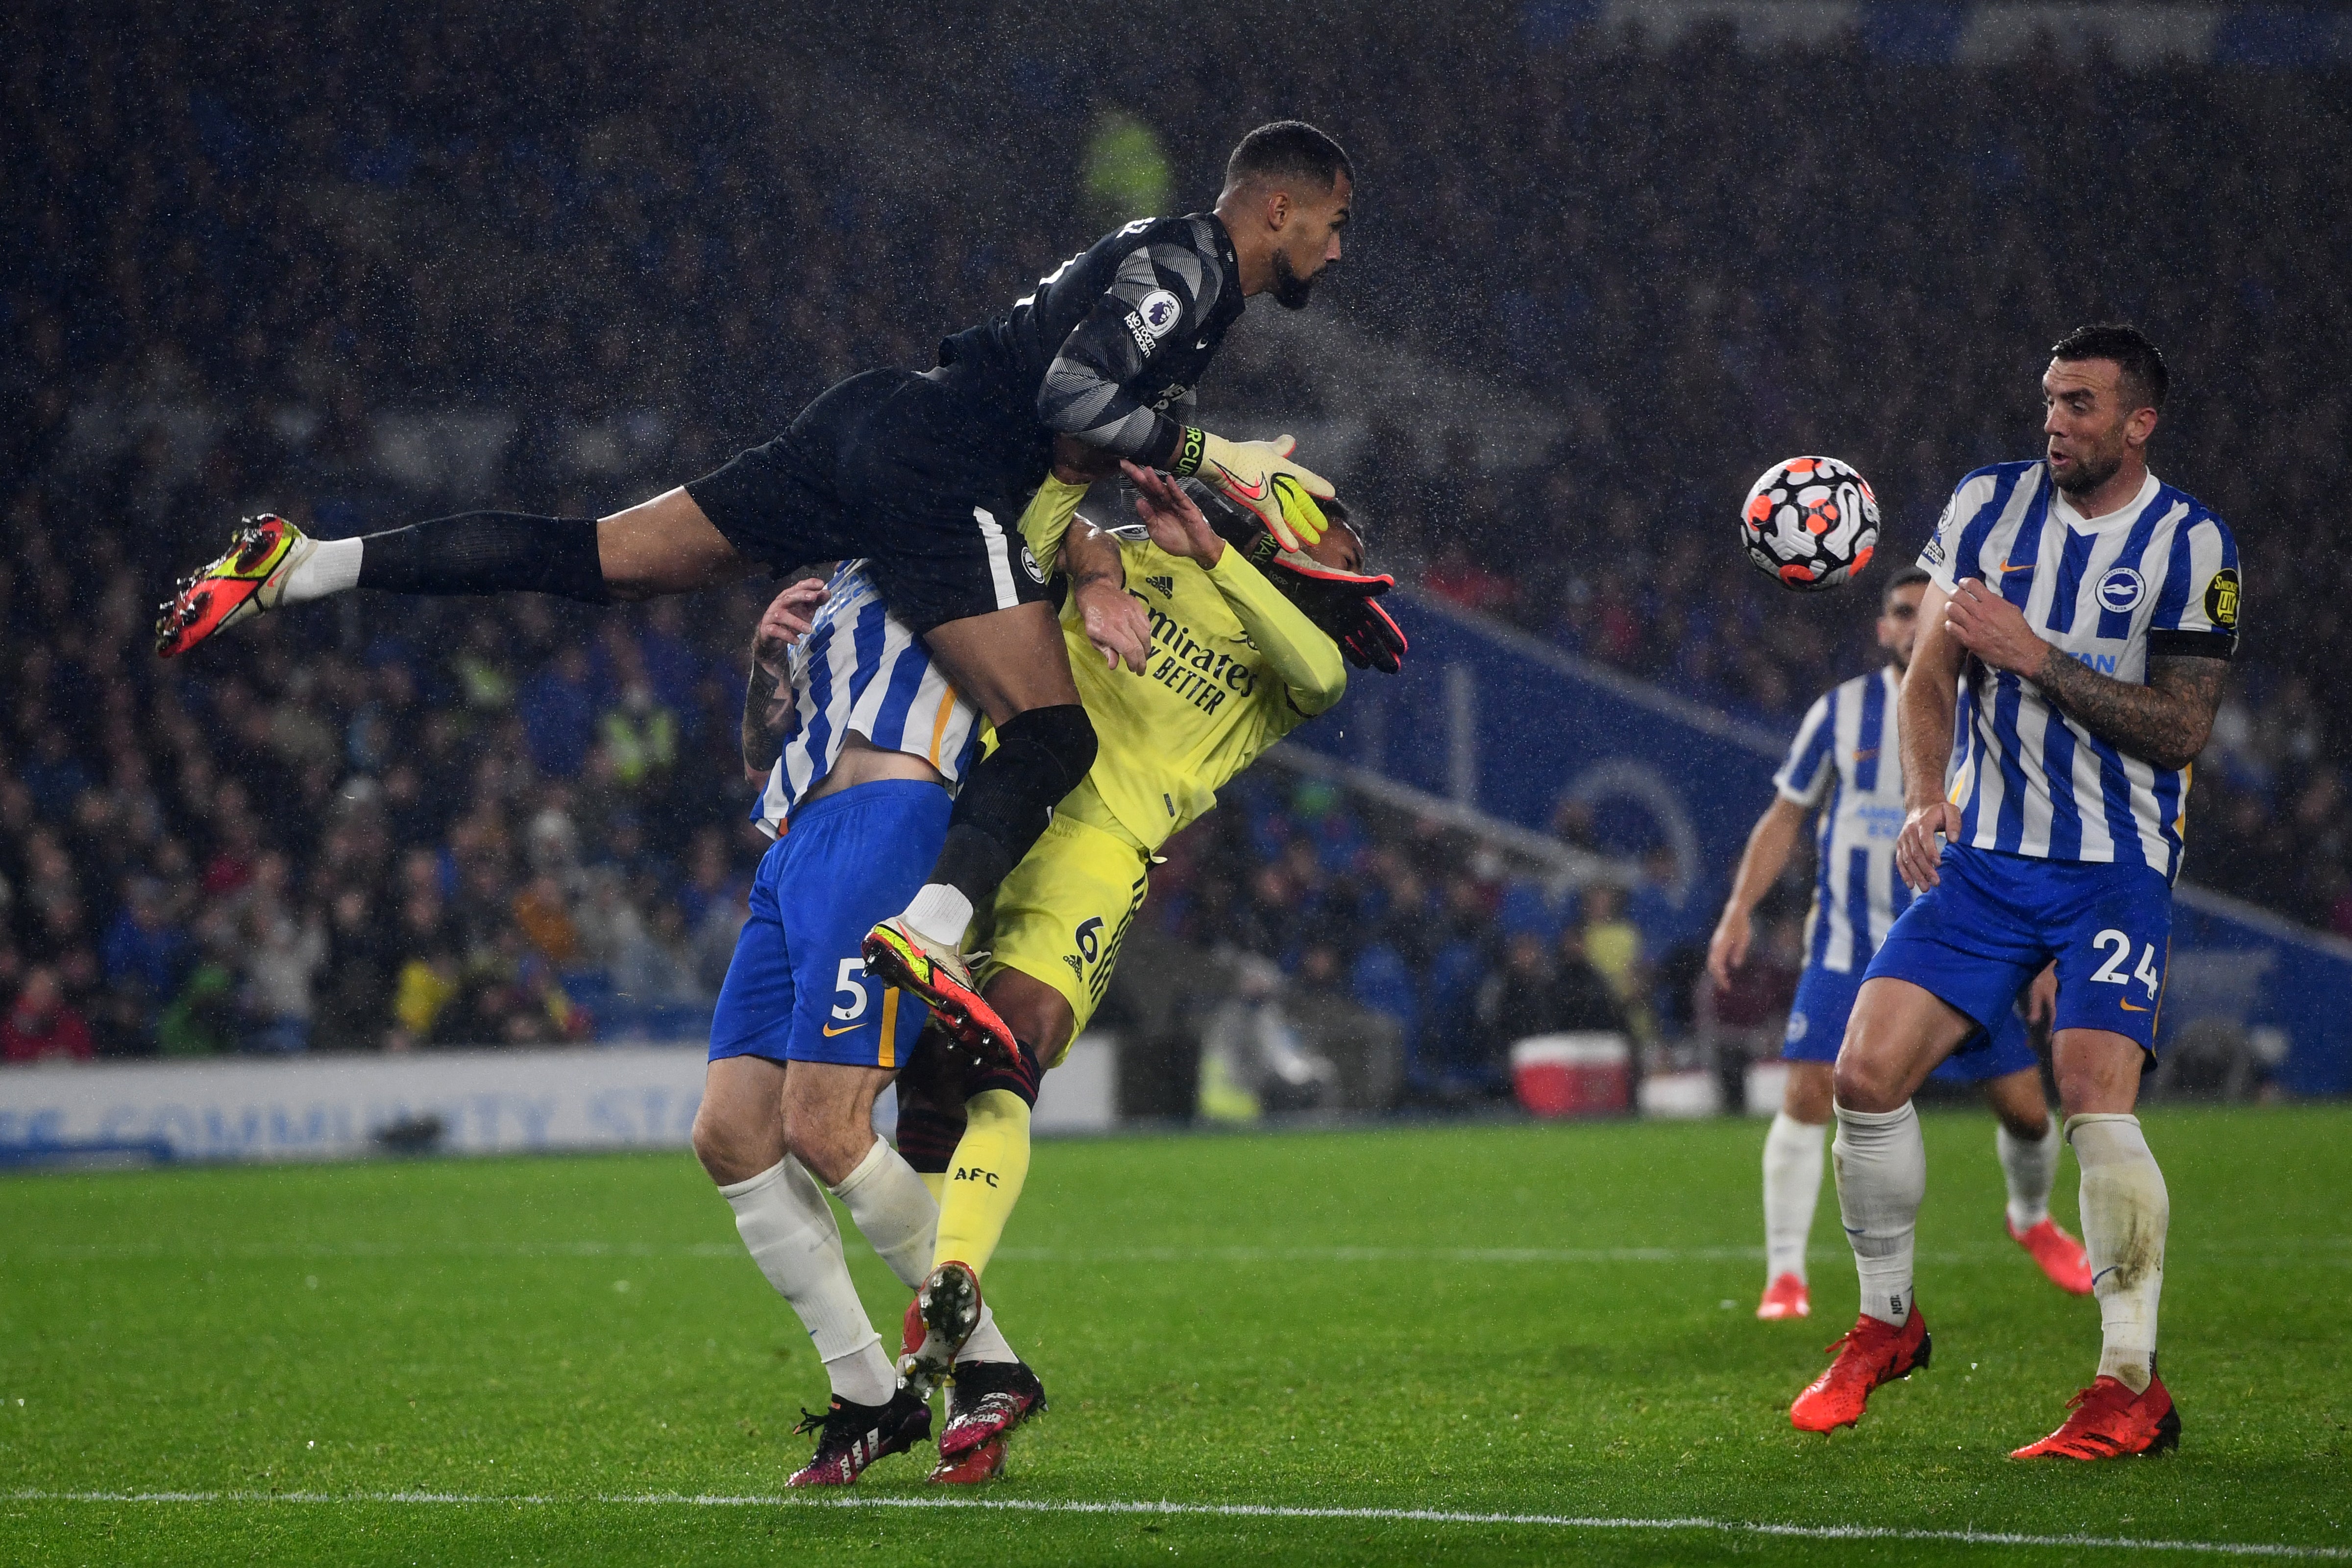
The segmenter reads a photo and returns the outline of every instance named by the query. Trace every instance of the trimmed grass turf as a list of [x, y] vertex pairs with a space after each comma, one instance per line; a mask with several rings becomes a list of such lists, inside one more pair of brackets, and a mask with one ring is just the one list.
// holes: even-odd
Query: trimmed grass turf
[[[1758, 1324], [1758, 1124], [1452, 1127], [1044, 1145], [990, 1287], [1009, 1333], [1047, 1379], [1055, 1410], [1020, 1442], [998, 1496], [1670, 1518], [2352, 1547], [2352, 1407], [2343, 1360], [2352, 1286], [2352, 1113], [2301, 1109], [2152, 1113], [2147, 1121], [2173, 1191], [2164, 1366], [2187, 1423], [2183, 1452], [2163, 1460], [2089, 1467], [2013, 1465], [2005, 1450], [2050, 1428], [2095, 1362], [2096, 1308], [2051, 1289], [2002, 1233], [1990, 1120], [1965, 1111], [1931, 1114], [1920, 1295], [1937, 1343], [1933, 1369], [1881, 1393], [1861, 1428], [1824, 1441], [1790, 1431], [1784, 1408], [1852, 1313], [1855, 1289], [1827, 1189], [1816, 1228], [1814, 1320]], [[9, 1563], [249, 1561], [773, 1561], [782, 1555], [900, 1562], [1230, 1561], [1967, 1561], [2081, 1555], [1972, 1545], [1503, 1525], [595, 1502], [635, 1494], [773, 1494], [808, 1449], [788, 1428], [824, 1388], [805, 1338], [737, 1245], [726, 1208], [686, 1155], [34, 1176], [0, 1181], [0, 1534]], [[47, 1501], [21, 1494], [150, 1491], [551, 1497], [548, 1504]], [[922, 1498], [926, 1448], [868, 1473], [866, 1497]], [[844, 1226], [877, 1324], [894, 1323], [904, 1297]], [[2057, 1207], [2074, 1225], [2071, 1158]]]

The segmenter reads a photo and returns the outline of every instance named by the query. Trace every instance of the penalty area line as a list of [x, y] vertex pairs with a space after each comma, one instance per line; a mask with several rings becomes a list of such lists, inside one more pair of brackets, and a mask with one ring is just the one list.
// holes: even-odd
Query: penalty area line
[[1203, 1502], [874, 1496], [612, 1494], [571, 1496], [468, 1494], [408, 1491], [344, 1493], [219, 1491], [78, 1491], [18, 1490], [0, 1493], [10, 1501], [90, 1503], [496, 1506], [522, 1507], [608, 1506], [730, 1508], [782, 1507], [829, 1510], [959, 1511], [1008, 1513], [1385, 1522], [1590, 1531], [1679, 1531], [1823, 1541], [1881, 1541], [2010, 1548], [2089, 1549], [2303, 1560], [2352, 1560], [2352, 1547], [1854, 1525], [1812, 1525], [1689, 1517], [1656, 1518]]

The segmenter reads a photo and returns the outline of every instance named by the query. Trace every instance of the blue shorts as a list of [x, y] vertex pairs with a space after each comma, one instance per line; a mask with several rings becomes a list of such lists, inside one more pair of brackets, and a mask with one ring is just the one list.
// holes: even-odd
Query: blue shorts
[[[1801, 976], [1791, 1009], [1782, 1053], [1784, 1061], [1832, 1062], [1836, 1059], [1853, 1006], [1865, 975], [1861, 970], [1834, 971], [1819, 965], [1809, 965]], [[1929, 1077], [1947, 1083], [1978, 1083], [2039, 1065], [2024, 1022], [2011, 1005], [1991, 1030], [1979, 1030], [1936, 1068]]]
[[944, 840], [952, 802], [945, 789], [928, 781], [886, 780], [856, 786], [802, 806], [761, 862], [750, 896], [750, 917], [742, 929], [716, 1006], [709, 1047], [710, 1060], [739, 1056], [887, 1068], [902, 1066], [929, 1014], [921, 1002], [866, 978], [861, 956], [862, 939], [874, 924], [899, 913], [926, 880]]
[[2043, 860], [1948, 844], [1939, 860], [1940, 884], [1916, 898], [1897, 919], [1868, 969], [1868, 977], [1893, 977], [1916, 984], [1982, 1024], [2008, 1011], [2017, 992], [2054, 958], [2058, 983], [2054, 1030], [2095, 1029], [2125, 1035], [2153, 1056], [2171, 923], [2171, 888], [2167, 877], [2142, 865]]

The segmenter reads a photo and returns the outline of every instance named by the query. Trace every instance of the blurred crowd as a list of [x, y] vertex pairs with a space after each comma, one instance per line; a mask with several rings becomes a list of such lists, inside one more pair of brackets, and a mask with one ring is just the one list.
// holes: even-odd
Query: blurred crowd
[[[242, 512], [270, 507], [334, 535], [478, 506], [593, 515], [709, 468], [852, 369], [916, 363], [1156, 189], [1199, 204], [1242, 130], [1302, 112], [1348, 143], [1364, 174], [1348, 257], [1313, 309], [1558, 411], [1544, 451], [1504, 451], [1465, 410], [1358, 430], [1333, 463], [1387, 562], [1435, 594], [1727, 710], [1786, 728], [1821, 687], [1871, 663], [1865, 604], [1790, 594], [1735, 562], [1730, 518], [1749, 478], [1789, 452], [1834, 450], [1874, 479], [1891, 559], [1915, 549], [1961, 472], [2035, 450], [2042, 346], [2085, 319], [2131, 316], [2168, 349], [2176, 379], [2155, 465], [2220, 509], [2245, 548], [2251, 603], [2243, 657], [2192, 798], [2189, 877], [2352, 933], [2340, 747], [2352, 690], [2325, 674], [2352, 557], [2335, 550], [2352, 413], [2352, 133], [2338, 78], [2057, 60], [1966, 71], [1873, 62], [1851, 44], [1757, 57], [1703, 29], [1663, 52], [1481, 3], [1408, 16], [1324, 6], [1314, 27], [1271, 26], [1257, 8], [1003, 5], [804, 16], [798, 8], [315, 5], [206, 11], [103, 2], [26, 15], [0, 71], [1, 300], [0, 422], [0, 992], [6, 1053], [358, 1048], [658, 1032], [709, 997], [756, 852], [733, 745], [754, 589], [637, 612], [352, 597], [159, 666], [145, 648], [150, 609]], [[1675, 1028], [1692, 911], [1660, 915], [1637, 887], [1571, 900], [1460, 873], [1467, 857], [1266, 785], [1168, 868], [1158, 920], [1279, 951], [1295, 976], [1409, 1019], [1422, 1082], [1478, 1079], [1499, 1031], [1614, 1004], [1636, 1029]], [[1328, 414], [1310, 363], [1213, 380], [1210, 413]]]

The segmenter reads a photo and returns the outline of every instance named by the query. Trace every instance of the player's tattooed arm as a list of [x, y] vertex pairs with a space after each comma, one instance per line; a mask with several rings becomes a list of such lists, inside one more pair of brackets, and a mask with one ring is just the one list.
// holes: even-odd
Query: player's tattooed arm
[[2210, 739], [2227, 668], [2225, 661], [2206, 657], [2150, 657], [2146, 685], [2128, 684], [2099, 673], [2051, 646], [2040, 670], [2030, 675], [2049, 700], [2095, 735], [2125, 753], [2166, 770], [2192, 763]]
[[2033, 681], [2050, 701], [2097, 737], [2158, 768], [2178, 768], [2194, 760], [2210, 737], [2227, 666], [2220, 657], [2151, 656], [2145, 685], [2127, 683], [2096, 673], [2035, 633], [2019, 609], [1978, 579], [1960, 581], [1951, 598], [1945, 620], [1958, 642], [1988, 665]]
[[779, 700], [780, 682], [755, 660], [750, 670], [740, 723], [740, 748], [746, 776], [756, 779], [765, 777], [781, 752], [782, 741], [782, 721], [788, 706]]
[[780, 754], [783, 741], [793, 727], [795, 710], [791, 695], [788, 653], [792, 646], [811, 629], [815, 611], [827, 597], [824, 579], [812, 576], [794, 582], [780, 592], [765, 610], [754, 633], [740, 733], [741, 755], [747, 775], [755, 779], [764, 777]]

